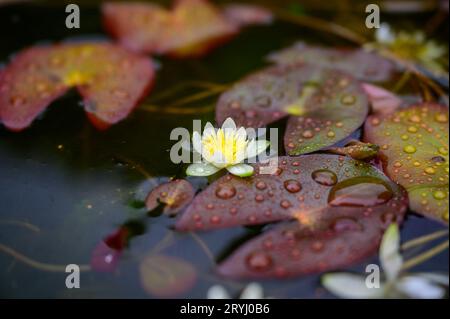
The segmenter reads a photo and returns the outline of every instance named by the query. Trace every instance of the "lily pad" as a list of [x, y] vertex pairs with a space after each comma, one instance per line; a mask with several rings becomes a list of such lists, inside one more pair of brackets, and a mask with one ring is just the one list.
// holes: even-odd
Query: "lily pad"
[[395, 212], [395, 207], [391, 207], [386, 211], [381, 205], [373, 211], [353, 208], [353, 211], [329, 210], [324, 213], [311, 226], [297, 221], [283, 223], [274, 227], [268, 231], [246, 243], [218, 266], [218, 273], [226, 277], [243, 278], [282, 278], [334, 270], [345, 267], [361, 261], [376, 253], [380, 243], [385, 229], [391, 221], [402, 222], [403, 214]]
[[254, 176], [244, 178], [228, 175], [221, 177], [196, 196], [190, 205], [176, 222], [176, 229], [184, 231], [206, 230], [244, 225], [265, 224], [271, 222], [296, 219], [302, 224], [313, 227], [317, 224], [321, 225], [322, 219], [328, 216], [348, 216], [352, 218], [360, 216], [365, 211], [401, 218], [407, 205], [406, 193], [398, 185], [391, 181], [381, 172], [369, 164], [342, 156], [323, 154], [316, 154], [297, 157], [280, 157], [274, 175], [264, 174], [264, 164], [256, 164]]
[[144, 95], [149, 91], [154, 79], [154, 68], [150, 59], [133, 54], [117, 46], [102, 42], [88, 42], [86, 43], [69, 43], [58, 45], [32, 47], [17, 54], [0, 75], [0, 119], [7, 128], [14, 131], [19, 131], [29, 126], [34, 119], [52, 102], [75, 86], [84, 99], [84, 106], [88, 117], [97, 128], [103, 129], [126, 118]]
[[362, 125], [368, 113], [368, 102], [367, 97], [360, 85], [352, 76], [337, 70], [327, 69], [304, 64], [270, 67], [247, 77], [237, 83], [220, 97], [216, 109], [216, 120], [220, 125], [227, 117], [232, 117], [238, 125], [246, 127], [263, 127], [290, 114], [284, 140], [285, 147], [289, 155], [297, 155], [313, 152], [332, 145], [346, 138]]
[[449, 145], [448, 108], [442, 105], [427, 103], [407, 107], [387, 116], [373, 116], [368, 119], [365, 126], [365, 140], [380, 145], [380, 150], [385, 170], [389, 177], [406, 188], [409, 194], [411, 209], [420, 214], [448, 223], [449, 195]]
[[341, 70], [353, 75], [356, 78], [360, 80], [374, 82], [389, 80], [395, 70], [394, 64], [390, 61], [374, 53], [369, 52], [363, 49], [334, 49], [309, 45], [303, 42], [296, 42], [293, 46], [271, 54], [267, 57], [269, 61], [280, 65], [304, 63], [313, 64], [323, 67], [328, 67]]
[[169, 54], [177, 57], [196, 56], [204, 54], [238, 32], [238, 27], [225, 18], [217, 8], [205, 0], [177, 0], [171, 11], [155, 4], [133, 3], [107, 3], [102, 6], [103, 19], [107, 29], [121, 44], [130, 49], [141, 52], [163, 54]]
[[153, 210], [161, 204], [165, 204], [164, 205], [163, 213], [172, 215], [181, 211], [191, 202], [195, 195], [195, 191], [191, 184], [187, 181], [182, 179], [176, 179], [158, 186], [152, 190], [149, 194], [146, 199], [146, 206], [148, 210]]
[[195, 268], [189, 263], [176, 257], [161, 255], [154, 255], [150, 254], [143, 259], [140, 265], [140, 273], [142, 286], [150, 295], [161, 298], [167, 298], [174, 297], [183, 293], [192, 288], [196, 281], [197, 276]]

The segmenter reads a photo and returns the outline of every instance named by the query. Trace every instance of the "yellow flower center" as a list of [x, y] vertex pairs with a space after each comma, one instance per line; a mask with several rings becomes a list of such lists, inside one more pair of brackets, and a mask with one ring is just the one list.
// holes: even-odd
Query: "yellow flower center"
[[209, 156], [213, 156], [217, 152], [221, 152], [223, 156], [225, 163], [222, 164], [235, 164], [243, 160], [243, 156], [245, 153], [247, 148], [248, 142], [245, 136], [240, 135], [234, 130], [228, 130], [218, 129], [217, 132], [203, 137], [202, 142], [202, 146], [204, 150]]

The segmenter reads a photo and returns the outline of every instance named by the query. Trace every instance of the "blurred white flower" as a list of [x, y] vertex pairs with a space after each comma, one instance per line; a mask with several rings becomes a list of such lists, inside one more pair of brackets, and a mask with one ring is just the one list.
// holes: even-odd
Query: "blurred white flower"
[[235, 123], [232, 118], [227, 118], [220, 129], [216, 129], [208, 121], [201, 136], [198, 132], [194, 132], [192, 140], [194, 150], [202, 156], [203, 162], [191, 164], [187, 169], [186, 174], [192, 176], [208, 176], [213, 174], [224, 168], [228, 170], [231, 174], [243, 177], [252, 176], [254, 168], [251, 166], [243, 163], [244, 159], [254, 158], [266, 150], [269, 145], [268, 140], [262, 140], [248, 139], [247, 133], [244, 127], [237, 128]]
[[342, 298], [368, 299], [375, 298], [407, 298], [438, 299], [444, 297], [449, 284], [449, 276], [436, 273], [416, 273], [412, 274], [402, 273], [403, 258], [400, 254], [400, 239], [398, 226], [395, 224], [391, 224], [384, 234], [380, 248], [379, 256], [381, 265], [384, 271], [384, 281], [380, 282], [379, 288], [369, 288], [366, 284], [366, 277], [362, 275], [347, 273], [330, 273], [322, 276], [322, 283], [324, 287], [335, 295]]
[[[263, 288], [260, 284], [256, 283], [249, 283], [243, 290], [240, 295], [240, 299], [264, 299]], [[224, 287], [220, 285], [211, 286], [207, 292], [207, 299], [231, 299], [230, 295]]]

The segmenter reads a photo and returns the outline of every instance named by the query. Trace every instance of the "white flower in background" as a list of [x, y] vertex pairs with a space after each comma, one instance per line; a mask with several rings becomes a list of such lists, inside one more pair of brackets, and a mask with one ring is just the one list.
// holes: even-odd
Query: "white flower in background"
[[446, 59], [447, 49], [443, 46], [438, 45], [435, 41], [427, 40], [425, 34], [421, 31], [412, 32], [410, 33], [403, 31], [395, 33], [387, 23], [382, 23], [379, 28], [375, 30], [375, 43], [370, 43], [364, 46], [369, 49], [386, 49], [399, 58], [419, 64], [431, 71], [437, 74], [443, 74], [447, 73], [442, 66]]
[[322, 283], [324, 287], [335, 295], [342, 298], [368, 299], [371, 298], [409, 298], [436, 299], [444, 297], [449, 284], [449, 276], [436, 273], [413, 273], [415, 274], [402, 273], [403, 259], [399, 252], [400, 248], [400, 240], [398, 226], [395, 224], [391, 224], [384, 234], [380, 248], [379, 257], [385, 275], [384, 281], [380, 281], [380, 288], [369, 288], [366, 284], [366, 277], [361, 275], [348, 273], [333, 273], [325, 274], [322, 278]]
[[228, 170], [231, 174], [243, 177], [251, 176], [254, 170], [252, 166], [243, 163], [244, 159], [253, 158], [265, 151], [269, 145], [269, 142], [265, 140], [248, 139], [247, 133], [244, 127], [237, 128], [235, 123], [232, 118], [227, 118], [220, 129], [216, 129], [208, 121], [201, 136], [198, 132], [194, 132], [192, 139], [194, 151], [201, 154], [202, 162], [191, 164], [187, 169], [186, 174], [192, 176], [208, 176], [213, 174], [224, 168]]
[[[240, 299], [264, 299], [263, 288], [260, 284], [256, 283], [249, 283], [243, 290], [240, 295]], [[207, 299], [231, 299], [230, 295], [224, 287], [220, 285], [211, 286], [207, 292]]]

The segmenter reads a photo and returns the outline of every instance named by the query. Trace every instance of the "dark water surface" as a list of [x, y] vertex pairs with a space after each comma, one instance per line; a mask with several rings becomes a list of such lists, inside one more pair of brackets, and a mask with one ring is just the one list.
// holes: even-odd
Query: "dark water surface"
[[[221, 283], [236, 295], [246, 282], [227, 281], [214, 275], [213, 265], [192, 235], [173, 232], [170, 227], [175, 220], [164, 216], [144, 218], [146, 211], [129, 204], [136, 200], [142, 200], [150, 189], [164, 180], [180, 172], [180, 168], [169, 160], [169, 150], [173, 143], [168, 137], [172, 129], [179, 126], [191, 128], [193, 119], [213, 120], [213, 110], [207, 106], [215, 100], [204, 101], [198, 112], [181, 115], [162, 109], [158, 112], [138, 109], [126, 120], [105, 132], [96, 131], [85, 117], [78, 95], [72, 92], [53, 104], [30, 128], [20, 133], [10, 133], [0, 126], [0, 244], [9, 247], [34, 260], [45, 263], [64, 265], [71, 263], [88, 264], [93, 249], [105, 237], [126, 221], [143, 218], [146, 233], [133, 238], [115, 273], [86, 272], [81, 275], [81, 289], [68, 290], [65, 286], [66, 273], [46, 271], [29, 266], [0, 251], [0, 297], [14, 298], [35, 297], [149, 297], [141, 287], [138, 268], [141, 258], [169, 233], [173, 233], [173, 240], [163, 253], [182, 258], [194, 264], [199, 274], [199, 279], [193, 289], [180, 297], [203, 298], [211, 285]], [[267, 27], [255, 27], [247, 29], [233, 41], [202, 60], [173, 61], [166, 59], [157, 59], [160, 65], [154, 95], [183, 81], [198, 80], [227, 84], [264, 65], [263, 57], [269, 52], [283, 47], [298, 39], [311, 40], [330, 45], [338, 44], [337, 40], [301, 27], [280, 23]], [[64, 7], [60, 5], [16, 5], [0, 7], [0, 62], [5, 63], [14, 52], [33, 44], [70, 38], [107, 38], [101, 27], [98, 10], [94, 5], [82, 9], [82, 29], [74, 31], [64, 28]], [[266, 294], [273, 297], [302, 298], [330, 298], [320, 287], [317, 275], [294, 279], [262, 281]], [[217, 258], [223, 257], [232, 243], [255, 230], [236, 228], [198, 234]], [[402, 239], [406, 240], [444, 227], [439, 224], [411, 215], [402, 229]], [[448, 251], [421, 265], [417, 270], [448, 272]], [[33, 224], [36, 228], [20, 226], [17, 221]], [[367, 261], [351, 269], [362, 271]], [[152, 177], [147, 179], [136, 166], [146, 171]], [[194, 178], [193, 184], [199, 185], [205, 182]], [[150, 104], [151, 95], [143, 104]]]

